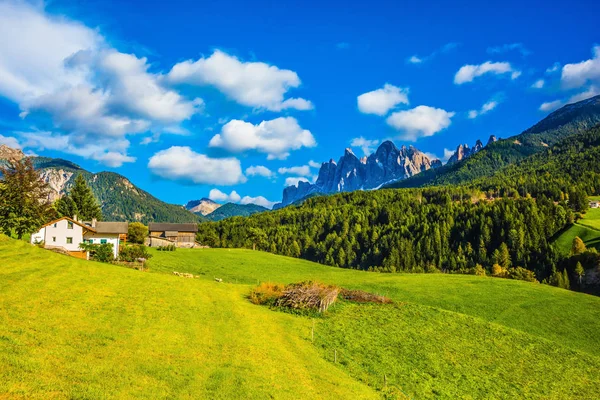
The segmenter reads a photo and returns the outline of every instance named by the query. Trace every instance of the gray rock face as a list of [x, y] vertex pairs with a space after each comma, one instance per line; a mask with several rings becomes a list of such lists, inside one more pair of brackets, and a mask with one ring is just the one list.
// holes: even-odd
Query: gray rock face
[[[460, 161], [473, 155], [485, 147], [481, 141], [482, 140], [477, 140], [475, 146], [471, 148], [466, 144], [462, 144], [458, 145], [456, 150], [454, 154], [449, 158], [447, 164], [450, 165], [454, 164]], [[488, 144], [497, 140], [493, 134], [488, 140]]]
[[443, 164], [438, 160], [431, 160], [416, 148], [403, 146], [399, 149], [390, 141], [384, 141], [374, 154], [359, 159], [350, 149], [346, 149], [344, 154], [337, 163], [333, 160], [323, 163], [319, 171], [317, 181], [313, 184], [306, 182], [299, 182], [298, 186], [291, 186], [284, 189], [282, 202], [279, 207], [288, 205], [313, 193], [328, 194], [332, 193], [374, 189], [379, 187], [386, 183], [397, 180], [404, 179], [429, 169], [438, 167]]

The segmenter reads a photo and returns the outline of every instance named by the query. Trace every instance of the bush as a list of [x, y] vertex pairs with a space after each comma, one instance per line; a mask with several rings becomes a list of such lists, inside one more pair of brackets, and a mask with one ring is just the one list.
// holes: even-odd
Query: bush
[[265, 305], [274, 306], [277, 300], [282, 296], [284, 289], [284, 285], [269, 283], [262, 283], [257, 287], [252, 290], [249, 297], [251, 302], [258, 305]]
[[148, 227], [143, 224], [139, 222], [131, 222], [128, 227], [128, 239], [130, 243], [143, 244], [145, 239], [148, 234]]
[[163, 246], [159, 246], [156, 248], [158, 252], [159, 251], [174, 251], [176, 250], [176, 246], [173, 244], [171, 245]]
[[496, 277], [504, 277], [507, 271], [498, 264], [494, 264], [492, 267], [492, 275]]
[[120, 252], [119, 257], [119, 261], [133, 262], [140, 258], [148, 259], [153, 256], [147, 250], [146, 246], [137, 244], [139, 245], [132, 245], [123, 247]]
[[537, 282], [534, 272], [521, 267], [517, 267], [515, 268], [510, 268], [508, 271], [507, 277], [510, 279], [514, 279], [527, 281], [532, 282]]
[[486, 271], [481, 264], [476, 264], [475, 268], [474, 269], [474, 274], [478, 276], [486, 276]]
[[89, 251], [90, 255], [90, 259], [97, 261], [106, 263], [110, 262], [114, 260], [113, 245], [112, 243], [105, 243], [103, 244], [96, 244], [88, 245], [87, 251]]

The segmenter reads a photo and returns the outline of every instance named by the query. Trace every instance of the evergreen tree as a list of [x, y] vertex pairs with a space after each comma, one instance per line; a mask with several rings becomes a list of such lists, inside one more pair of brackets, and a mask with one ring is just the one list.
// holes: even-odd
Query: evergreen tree
[[566, 267], [563, 271], [563, 280], [562, 278], [563, 284], [563, 288], [566, 289], [570, 289], [570, 281], [568, 275], [568, 274]]
[[71, 197], [66, 195], [58, 199], [55, 203], [55, 208], [59, 217], [65, 216], [71, 218], [79, 215], [79, 210], [78, 212], [77, 206]]
[[143, 224], [139, 222], [134, 222], [129, 224], [128, 229], [128, 233], [127, 238], [130, 243], [143, 244], [145, 239], [148, 234], [148, 227]]
[[583, 276], [585, 272], [582, 266], [581, 262], [578, 261], [575, 268], [575, 273], [578, 277], [579, 285], [583, 284], [582, 283], [582, 276]]
[[101, 209], [96, 200], [90, 188], [86, 183], [82, 174], [80, 174], [76, 177], [74, 185], [70, 192], [70, 196], [76, 206], [78, 213], [77, 217], [82, 220], [91, 220], [93, 219], [102, 220], [102, 214]]
[[18, 161], [9, 161], [4, 165], [0, 165], [0, 218], [0, 230], [9, 236], [14, 232], [20, 240], [26, 233], [32, 233], [38, 230], [40, 226], [55, 216], [49, 200], [50, 189], [47, 183], [41, 180], [29, 157]]

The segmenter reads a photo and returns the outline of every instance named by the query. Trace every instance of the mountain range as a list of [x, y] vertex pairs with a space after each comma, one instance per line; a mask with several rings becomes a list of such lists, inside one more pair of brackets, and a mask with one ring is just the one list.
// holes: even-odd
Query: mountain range
[[196, 214], [202, 216], [211, 221], [219, 221], [223, 219], [235, 216], [248, 216], [259, 212], [268, 211], [265, 207], [253, 204], [243, 204], [227, 203], [222, 205], [208, 198], [201, 198], [203, 199], [190, 201], [184, 206], [187, 210]]

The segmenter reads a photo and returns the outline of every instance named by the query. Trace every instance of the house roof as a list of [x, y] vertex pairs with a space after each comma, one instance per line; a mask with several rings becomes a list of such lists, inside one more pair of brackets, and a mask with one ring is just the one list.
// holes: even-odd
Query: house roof
[[97, 233], [113, 233], [124, 234], [128, 233], [128, 222], [96, 222], [96, 225], [94, 229]]
[[194, 223], [149, 223], [149, 231], [152, 232], [174, 231], [181, 232], [198, 232], [198, 225]]
[[67, 220], [84, 228], [91, 231], [96, 231], [96, 229], [75, 220], [71, 218], [65, 216], [60, 218], [59, 218], [49, 222], [43, 225], [40, 229], [46, 227], [55, 223], [62, 220]]

